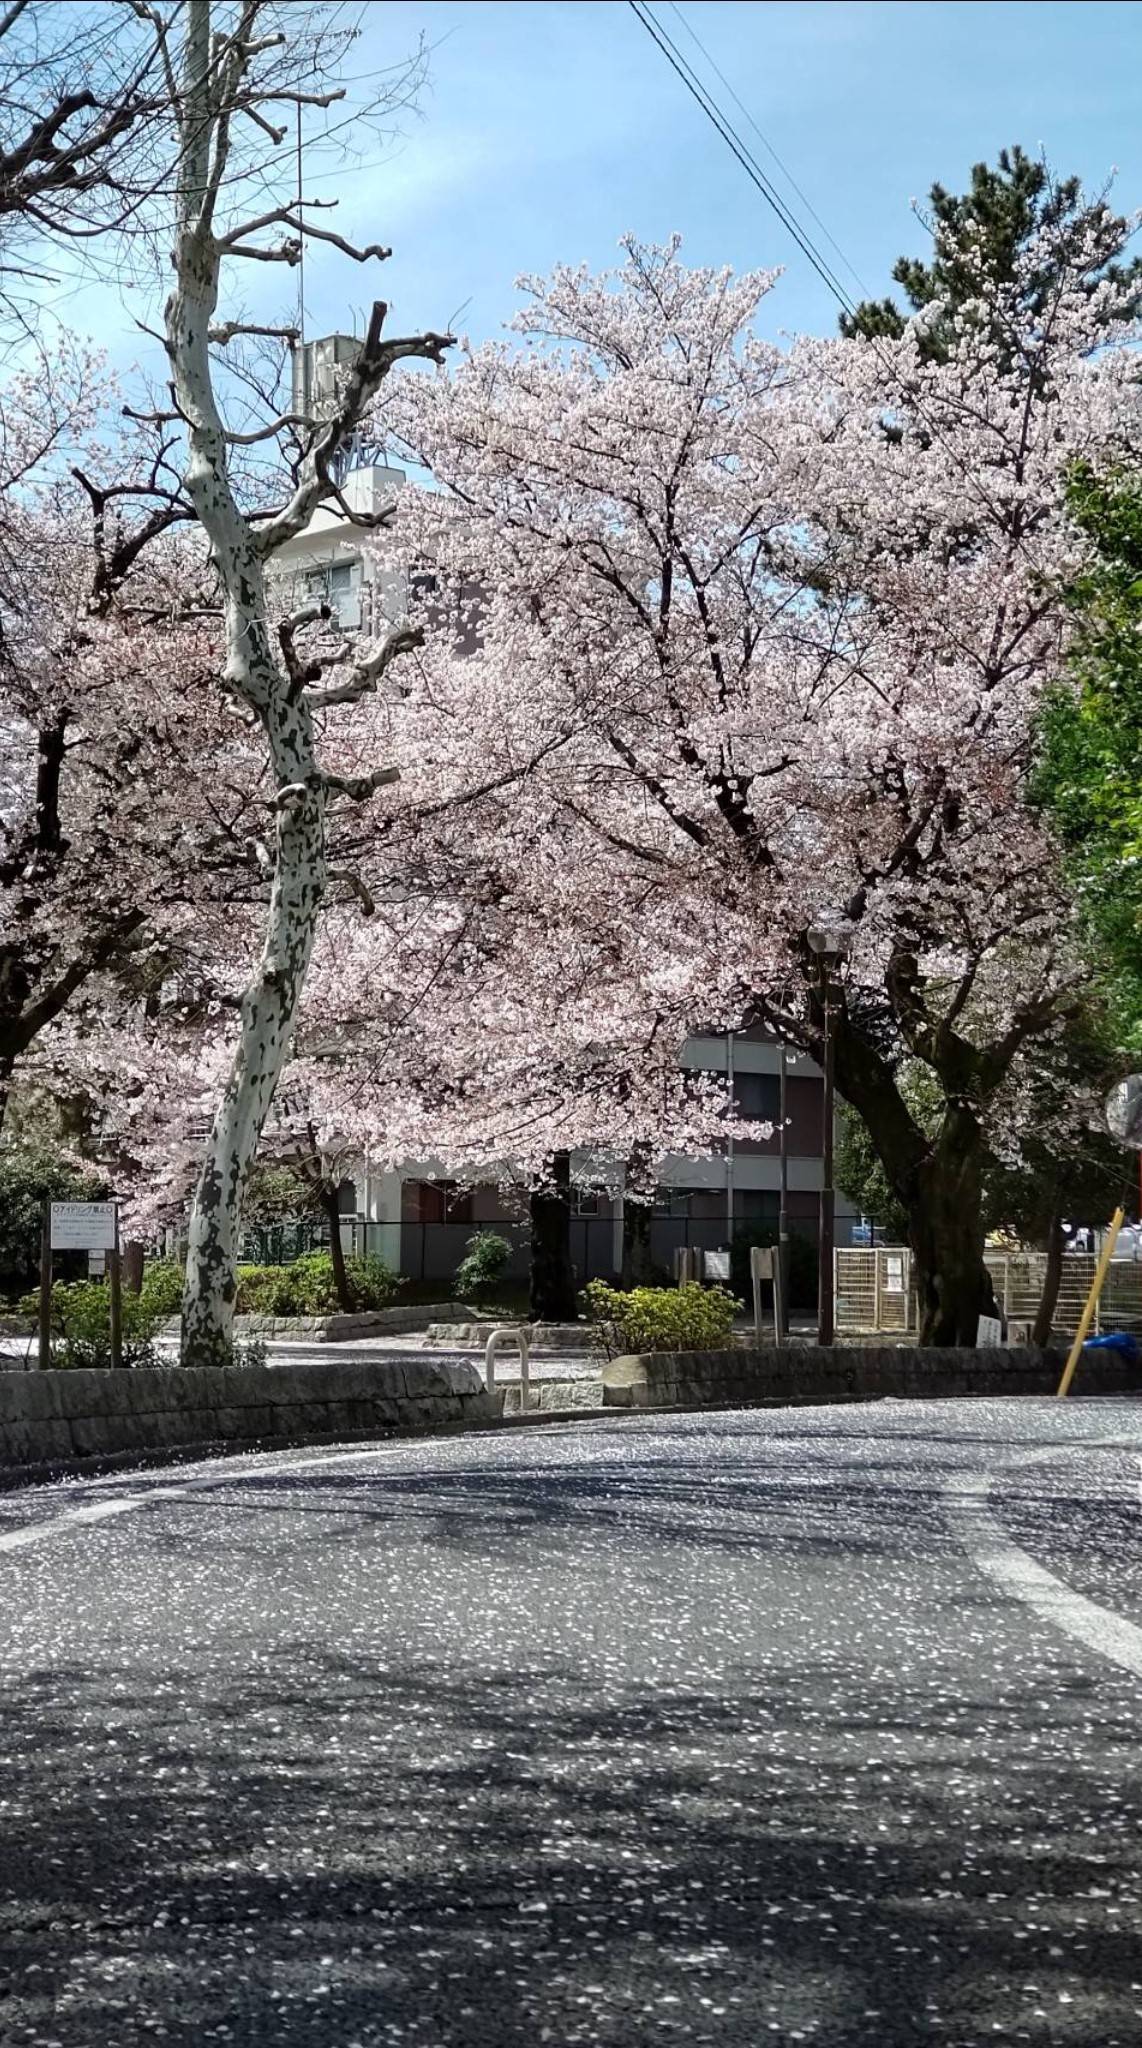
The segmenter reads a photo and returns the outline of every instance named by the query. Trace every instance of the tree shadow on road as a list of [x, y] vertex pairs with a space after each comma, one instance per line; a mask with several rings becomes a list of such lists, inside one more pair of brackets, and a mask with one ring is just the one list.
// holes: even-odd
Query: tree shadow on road
[[78, 2048], [156, 2040], [339, 2048], [396, 2042], [444, 2048], [660, 2043], [978, 2044], [1000, 2038], [1099, 2048], [1140, 2038], [1134, 1715], [1126, 1694], [1101, 1698], [1096, 1734], [1087, 1695], [1053, 1697], [1057, 1729], [1046, 1731], [1041, 1673], [956, 1689], [837, 1655], [771, 1670], [719, 1674], [705, 1688], [633, 1685], [621, 1670], [544, 1661], [510, 1674], [297, 1641], [256, 1671], [157, 1665], [150, 1679], [54, 1668], [13, 1687], [0, 1703], [7, 1808], [0, 1840], [7, 1973], [0, 2038]]

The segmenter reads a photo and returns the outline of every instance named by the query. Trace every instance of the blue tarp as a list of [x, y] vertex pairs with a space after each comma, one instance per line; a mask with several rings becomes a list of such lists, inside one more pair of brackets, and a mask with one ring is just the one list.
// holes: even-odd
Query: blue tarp
[[1087, 1340], [1083, 1349], [1108, 1349], [1120, 1352], [1133, 1361], [1137, 1359], [1139, 1351], [1138, 1341], [1132, 1333], [1124, 1331], [1107, 1333]]

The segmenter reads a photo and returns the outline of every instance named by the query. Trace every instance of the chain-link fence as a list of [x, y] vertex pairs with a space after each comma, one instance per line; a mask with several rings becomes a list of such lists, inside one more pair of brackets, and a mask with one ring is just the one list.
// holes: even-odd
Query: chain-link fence
[[243, 1231], [240, 1242], [240, 1263], [275, 1266], [287, 1265], [308, 1253], [328, 1248], [330, 1236], [328, 1225], [322, 1218], [283, 1219], [250, 1226]]

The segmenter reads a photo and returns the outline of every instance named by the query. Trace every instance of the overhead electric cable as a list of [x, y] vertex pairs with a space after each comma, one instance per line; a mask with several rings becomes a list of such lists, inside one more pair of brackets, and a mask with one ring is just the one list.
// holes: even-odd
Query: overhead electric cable
[[[849, 317], [854, 319], [858, 309], [788, 205], [781, 198], [732, 123], [644, 0], [628, 0], [629, 6], [686, 87], [829, 290]], [[1002, 528], [1005, 516], [987, 489], [950, 442], [940, 426], [932, 420], [914, 392], [909, 398], [919, 418]], [[864, 337], [880, 361], [896, 376], [895, 366], [881, 348], [877, 336]], [[1011, 534], [1012, 542], [1026, 554], [1025, 543], [1019, 535]]]

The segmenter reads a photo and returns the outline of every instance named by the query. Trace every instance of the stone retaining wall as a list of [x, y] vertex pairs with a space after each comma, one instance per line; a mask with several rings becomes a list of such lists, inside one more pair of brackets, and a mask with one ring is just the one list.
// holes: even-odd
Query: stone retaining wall
[[580, 1354], [591, 1350], [594, 1334], [592, 1325], [586, 1322], [567, 1324], [519, 1321], [510, 1317], [483, 1312], [475, 1316], [469, 1308], [459, 1312], [467, 1319], [460, 1322], [430, 1322], [424, 1340], [425, 1348], [478, 1347], [482, 1351], [492, 1330], [498, 1327], [525, 1330], [531, 1352], [550, 1354]]
[[0, 1376], [0, 1478], [64, 1466], [86, 1458], [120, 1459], [124, 1454], [212, 1447], [261, 1448], [383, 1435], [388, 1429], [433, 1429], [498, 1420], [501, 1407], [498, 1397], [489, 1397], [474, 1364], [408, 1358], [399, 1361], [337, 1362], [225, 1369], [144, 1368], [118, 1371], [70, 1370], [34, 1371]]
[[[603, 1401], [608, 1406], [670, 1407], [750, 1405], [765, 1402], [864, 1400], [883, 1396], [914, 1397], [995, 1396], [1015, 1394], [1054, 1394], [1061, 1377], [1063, 1358], [1053, 1351], [843, 1346], [824, 1349], [729, 1349], [700, 1353], [651, 1353], [614, 1359], [603, 1367]], [[1142, 1391], [1141, 1370], [1105, 1351], [1083, 1356], [1074, 1381], [1075, 1394]]]
[[[405, 1334], [425, 1330], [430, 1323], [449, 1323], [469, 1319], [472, 1310], [464, 1304], [447, 1301], [434, 1303], [398, 1305], [385, 1309], [347, 1313], [339, 1312], [316, 1316], [275, 1317], [266, 1315], [244, 1314], [235, 1317], [235, 1331], [237, 1336], [270, 1337], [304, 1339], [315, 1342], [342, 1342], [393, 1334]], [[170, 1326], [177, 1330], [177, 1317]]]

